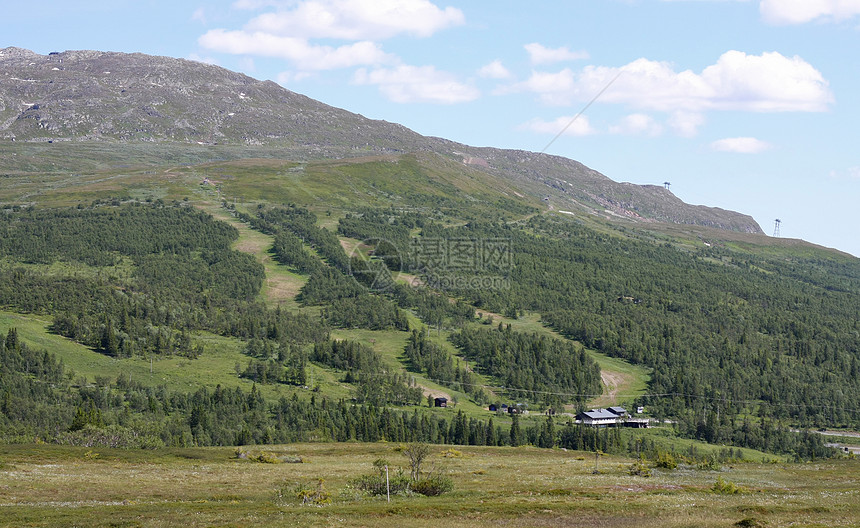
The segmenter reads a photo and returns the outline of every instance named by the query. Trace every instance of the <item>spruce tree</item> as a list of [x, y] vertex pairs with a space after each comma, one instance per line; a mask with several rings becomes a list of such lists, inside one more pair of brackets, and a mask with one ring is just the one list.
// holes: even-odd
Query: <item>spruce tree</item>
[[512, 414], [512, 423], [510, 431], [510, 445], [514, 447], [520, 446], [522, 443], [522, 433], [519, 422], [519, 416], [516, 414]]

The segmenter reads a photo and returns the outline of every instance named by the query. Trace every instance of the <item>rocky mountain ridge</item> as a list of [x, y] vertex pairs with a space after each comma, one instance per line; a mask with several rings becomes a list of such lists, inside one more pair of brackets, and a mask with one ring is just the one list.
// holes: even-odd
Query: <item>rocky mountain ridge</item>
[[216, 66], [182, 59], [100, 51], [67, 51], [41, 55], [25, 49], [11, 47], [0, 50], [0, 142], [33, 143], [65, 142], [168, 143], [245, 146], [270, 148], [270, 156], [297, 160], [334, 159], [379, 154], [434, 153], [510, 179], [525, 192], [560, 210], [573, 210], [637, 222], [665, 222], [700, 225], [750, 233], [763, 233], [752, 217], [720, 209], [686, 204], [662, 187], [618, 183], [572, 159], [532, 152], [468, 146], [444, 139], [423, 136], [398, 124], [375, 120], [330, 106], [284, 88], [271, 81], [262, 81]]

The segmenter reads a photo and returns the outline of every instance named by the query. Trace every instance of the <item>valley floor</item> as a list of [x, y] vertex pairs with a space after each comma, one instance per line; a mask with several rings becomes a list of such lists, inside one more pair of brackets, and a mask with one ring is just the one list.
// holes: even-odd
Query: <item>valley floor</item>
[[[149, 451], [73, 448], [42, 445], [0, 446], [0, 526], [357, 526], [382, 527], [467, 526], [471, 528], [510, 526], [648, 527], [787, 526], [860, 526], [860, 461], [843, 459], [801, 464], [737, 464], [717, 472], [685, 468], [655, 471], [652, 477], [630, 476], [629, 469], [632, 460], [577, 452], [528, 448], [453, 448], [433, 445], [425, 468], [444, 468], [455, 484], [454, 491], [437, 497], [369, 498], [348, 484], [355, 477], [372, 472], [372, 462], [383, 457], [393, 467], [406, 467], [408, 462], [396, 444], [304, 444], [248, 448], [248, 459], [237, 459], [233, 448], [166, 449]], [[301, 506], [295, 489], [319, 486], [320, 479], [332, 502], [322, 506]], [[303, 463], [270, 464], [252, 461], [263, 450], [279, 457], [303, 457]]]

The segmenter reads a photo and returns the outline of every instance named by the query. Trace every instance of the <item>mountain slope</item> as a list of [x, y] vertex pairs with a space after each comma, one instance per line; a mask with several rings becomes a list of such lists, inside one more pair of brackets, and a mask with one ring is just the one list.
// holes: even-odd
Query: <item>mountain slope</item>
[[686, 204], [661, 188], [618, 183], [574, 160], [531, 152], [471, 147], [443, 139], [422, 136], [402, 126], [372, 119], [329, 106], [285, 89], [270, 81], [260, 81], [222, 68], [186, 60], [144, 55], [89, 51], [71, 51], [41, 55], [19, 48], [0, 49], [0, 142], [39, 143], [66, 141], [83, 142], [164, 143], [230, 146], [233, 150], [218, 149], [199, 161], [246, 158], [240, 148], [266, 147], [266, 156], [300, 161], [428, 151], [507, 179], [533, 197], [541, 198], [557, 208], [634, 221], [654, 221], [699, 225], [749, 233], [763, 233], [752, 217], [733, 212]]

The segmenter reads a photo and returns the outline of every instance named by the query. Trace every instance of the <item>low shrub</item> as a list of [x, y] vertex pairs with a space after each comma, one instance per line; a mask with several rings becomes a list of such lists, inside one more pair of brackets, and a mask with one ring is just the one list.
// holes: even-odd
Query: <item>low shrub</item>
[[663, 469], [676, 469], [678, 465], [678, 461], [674, 454], [662, 450], [658, 451], [654, 459], [654, 463], [655, 467]]
[[742, 488], [738, 486], [732, 482], [728, 481], [724, 481], [720, 475], [717, 479], [713, 486], [712, 485], [711, 491], [718, 494], [723, 494], [727, 495], [738, 494], [742, 492]]
[[651, 469], [645, 464], [641, 461], [638, 461], [628, 466], [628, 473], [633, 476], [651, 477], [652, 473]]
[[303, 505], [310, 505], [321, 506], [331, 503], [331, 495], [325, 488], [323, 479], [319, 478], [313, 483], [293, 483], [285, 482], [275, 490], [275, 502], [290, 502], [297, 500]]
[[386, 484], [386, 469], [388, 462], [383, 459], [377, 459], [373, 464], [375, 472], [370, 474], [361, 475], [350, 482], [352, 486], [371, 495], [378, 496], [389, 494], [395, 495], [405, 493], [409, 490], [410, 480], [402, 468], [388, 471], [388, 478]]
[[267, 452], [261, 452], [260, 454], [253, 457], [253, 460], [257, 462], [271, 464], [279, 464], [283, 461], [275, 455], [271, 453]]
[[722, 465], [715, 456], [711, 455], [696, 462], [696, 468], [699, 470], [707, 470], [718, 471], [722, 469]]
[[411, 483], [410, 487], [411, 491], [427, 496], [437, 496], [453, 490], [453, 480], [445, 475], [436, 474], [425, 477]]

